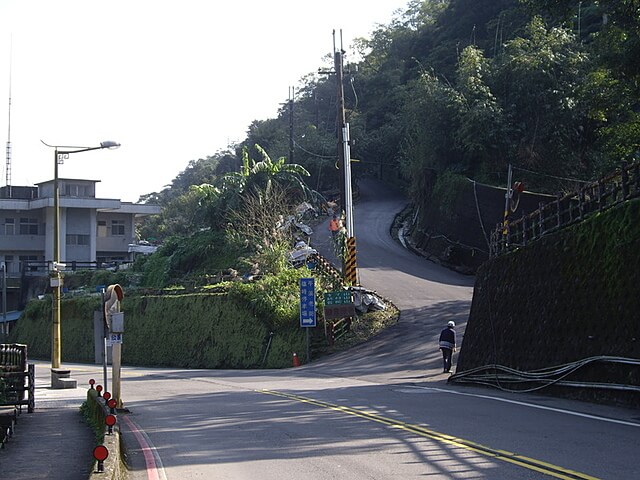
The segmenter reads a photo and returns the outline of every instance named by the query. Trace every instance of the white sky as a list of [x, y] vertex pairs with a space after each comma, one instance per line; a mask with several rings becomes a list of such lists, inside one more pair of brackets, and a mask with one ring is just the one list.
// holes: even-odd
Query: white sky
[[[12, 186], [30, 185], [53, 178], [53, 150], [43, 145], [40, 140], [53, 145], [96, 146], [103, 140], [115, 140], [123, 145], [120, 149], [74, 154], [60, 166], [59, 177], [99, 179], [97, 196], [136, 202], [140, 195], [161, 190], [192, 161], [211, 155], [244, 138], [250, 122], [275, 117], [280, 103], [287, 101], [290, 86], [297, 86], [301, 77], [322, 67], [331, 67], [322, 59], [333, 50], [332, 30], [342, 30], [347, 59], [357, 57], [351, 46], [353, 37], [368, 37], [377, 24], [388, 24], [396, 10], [405, 9], [409, 0], [234, 0], [0, 0], [0, 135], [3, 144], [7, 143], [10, 65], [12, 72], [11, 99]], [[3, 148], [0, 185], [6, 185], [6, 159]]]

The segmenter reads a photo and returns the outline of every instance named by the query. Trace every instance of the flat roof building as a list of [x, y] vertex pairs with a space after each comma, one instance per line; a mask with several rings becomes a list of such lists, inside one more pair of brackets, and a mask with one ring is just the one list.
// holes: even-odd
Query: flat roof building
[[[102, 263], [125, 262], [134, 260], [129, 245], [136, 243], [136, 218], [160, 213], [160, 206], [125, 202], [118, 199], [96, 198], [95, 192], [97, 180], [59, 178], [60, 250], [60, 260], [69, 269], [72, 264], [81, 268], [89, 265], [98, 266]], [[22, 275], [27, 268], [34, 272], [50, 272], [54, 258], [54, 179], [31, 186], [0, 186], [0, 263], [5, 263], [7, 275], [11, 277]]]

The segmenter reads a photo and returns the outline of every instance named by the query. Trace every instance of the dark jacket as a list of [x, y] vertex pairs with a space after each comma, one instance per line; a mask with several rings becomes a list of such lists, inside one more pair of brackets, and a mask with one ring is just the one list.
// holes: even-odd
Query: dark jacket
[[440, 335], [439, 342], [439, 348], [447, 348], [453, 350], [456, 346], [456, 335], [455, 331], [452, 326], [447, 328], [443, 329]]

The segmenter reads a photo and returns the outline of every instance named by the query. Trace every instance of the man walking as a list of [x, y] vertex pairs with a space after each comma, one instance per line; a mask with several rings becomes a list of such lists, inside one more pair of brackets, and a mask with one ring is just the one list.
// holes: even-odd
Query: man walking
[[439, 347], [443, 354], [444, 368], [443, 373], [449, 373], [452, 365], [452, 355], [456, 350], [456, 334], [454, 329], [455, 325], [454, 321], [449, 321], [446, 328], [444, 328], [441, 332], [439, 340]]

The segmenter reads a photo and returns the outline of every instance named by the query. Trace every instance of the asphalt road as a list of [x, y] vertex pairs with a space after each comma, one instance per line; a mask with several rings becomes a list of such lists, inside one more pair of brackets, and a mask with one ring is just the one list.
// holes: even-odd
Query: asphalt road
[[[124, 367], [122, 397], [131, 414], [120, 416], [132, 480], [151, 479], [187, 480], [192, 479], [387, 479], [428, 478], [440, 479], [639, 478], [640, 412], [528, 394], [507, 394], [491, 390], [447, 385], [437, 346], [438, 331], [453, 318], [462, 337], [471, 299], [473, 279], [456, 274], [407, 252], [388, 235], [390, 222], [405, 200], [376, 182], [363, 182], [355, 215], [360, 283], [392, 300], [403, 311], [398, 323], [366, 344], [295, 369], [243, 371], [147, 369]], [[320, 225], [312, 241], [321, 252], [328, 247], [327, 225]]]

